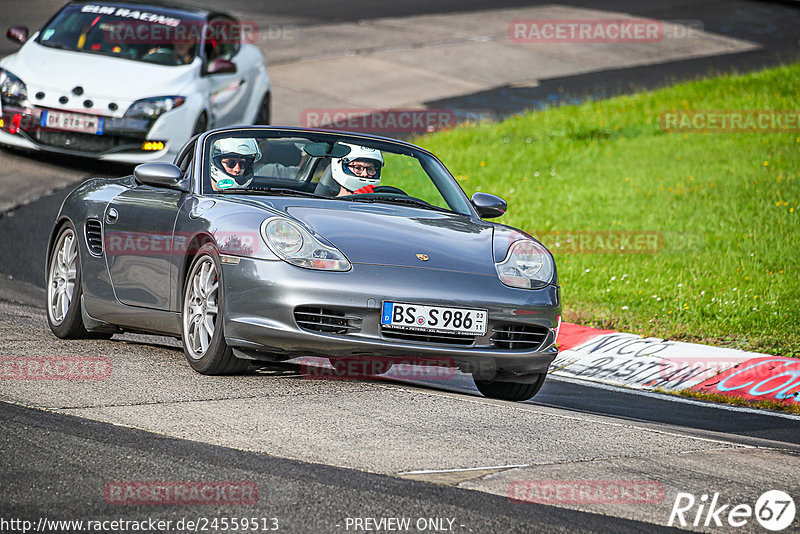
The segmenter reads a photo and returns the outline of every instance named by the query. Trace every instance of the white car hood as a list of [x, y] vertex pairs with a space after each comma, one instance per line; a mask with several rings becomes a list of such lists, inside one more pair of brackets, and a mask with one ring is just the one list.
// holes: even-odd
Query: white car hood
[[62, 95], [71, 96], [71, 90], [78, 85], [84, 88], [83, 98], [88, 98], [131, 102], [143, 98], [158, 96], [177, 95], [189, 85], [195, 76], [198, 62], [184, 66], [165, 66], [81, 52], [73, 52], [45, 47], [31, 40], [16, 54], [4, 59], [1, 65], [17, 76], [26, 84], [29, 97], [40, 91], [57, 98]]

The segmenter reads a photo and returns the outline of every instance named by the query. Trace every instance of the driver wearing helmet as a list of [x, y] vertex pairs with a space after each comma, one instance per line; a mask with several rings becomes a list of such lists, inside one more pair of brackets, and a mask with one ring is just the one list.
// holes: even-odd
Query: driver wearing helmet
[[210, 170], [212, 190], [218, 191], [234, 187], [247, 187], [253, 179], [254, 173], [254, 164], [261, 159], [262, 154], [254, 138], [224, 138], [215, 142], [212, 151]]
[[380, 181], [380, 172], [384, 162], [382, 155], [379, 150], [355, 145], [345, 144], [352, 149], [345, 157], [333, 159], [331, 166], [331, 177], [341, 186], [337, 196], [342, 196], [355, 194], [372, 193]]

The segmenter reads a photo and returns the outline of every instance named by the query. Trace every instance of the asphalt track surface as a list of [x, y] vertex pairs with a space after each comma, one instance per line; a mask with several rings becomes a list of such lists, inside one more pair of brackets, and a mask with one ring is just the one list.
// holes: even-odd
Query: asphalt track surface
[[[410, 480], [389, 469], [351, 467], [333, 451], [326, 461], [312, 462], [287, 455], [275, 455], [233, 444], [227, 447], [203, 442], [202, 431], [175, 436], [155, 423], [102, 422], [120, 401], [87, 402], [86, 417], [71, 415], [82, 411], [43, 387], [29, 393], [0, 395], [0, 420], [0, 518], [87, 519], [171, 519], [241, 515], [278, 518], [283, 532], [343, 532], [347, 517], [455, 517], [455, 532], [651, 532], [665, 530], [666, 516], [602, 509], [598, 512], [512, 501], [481, 480], [456, 483], [436, 479]], [[517, 407], [480, 398], [466, 379], [449, 385], [401, 384], [412, 398], [433, 398], [443, 420], [457, 415], [445, 401], [468, 399], [473, 410], [496, 409], [511, 418], [514, 410], [557, 416], [589, 427], [599, 421], [679, 440], [719, 441], [719, 446], [764, 455], [762, 460], [713, 466], [713, 450], [700, 452], [695, 465], [675, 459], [673, 467], [659, 469], [646, 453], [630, 453], [633, 472], [637, 457], [646, 459], [639, 475], [698, 488], [703, 485], [692, 472], [719, 472], [719, 478], [709, 475], [710, 489], [724, 490], [722, 481], [739, 485], [738, 491], [749, 498], [774, 487], [798, 496], [799, 419], [650, 395], [645, 396], [615, 388], [602, 388], [561, 380], [549, 380], [534, 400]], [[473, 108], [502, 114], [558, 103], [558, 99], [598, 98], [719, 72], [756, 69], [797, 58], [800, 30], [791, 19], [767, 20], [761, 14], [776, 9], [794, 9], [790, 4], [745, 2], [615, 1], [604, 3], [604, 9], [669, 20], [701, 20], [707, 30], [760, 43], [755, 51], [548, 80], [537, 88], [501, 87], [426, 103], [431, 107]], [[0, 151], [0, 184], [6, 173], [39, 173], [43, 178], [72, 175], [49, 194], [0, 215], [0, 274], [42, 288], [46, 236], [63, 197], [82, 175], [122, 175], [127, 168], [62, 157], [24, 155]], [[533, 5], [532, 2], [469, 0], [389, 2], [266, 1], [232, 0], [225, 9], [272, 16], [279, 22], [308, 26], [335, 22]], [[259, 487], [259, 503], [246, 507], [215, 506], [125, 507], [109, 505], [102, 498], [104, 485], [113, 480], [198, 480], [253, 480]], [[143, 369], [183, 369], [182, 354], [173, 347], [115, 340], [80, 344], [81, 354], [108, 354], [127, 351]], [[17, 344], [35, 345], [47, 335], [39, 303], [26, 300], [20, 308], [0, 315], [0, 323], [10, 320]], [[36, 26], [62, 3], [49, 0], [0, 5], [0, 28], [15, 23]], [[376, 399], [375, 416], [388, 408], [386, 382], [355, 384], [330, 383], [319, 386], [332, 403], [344, 402], [344, 395], [363, 394]], [[603, 441], [612, 441], [613, 432], [596, 436], [587, 432], [587, 437], [560, 436], [533, 453], [532, 458], [551, 456], [556, 449], [576, 447], [575, 439], [596, 439], [596, 458], [612, 457]], [[603, 470], [581, 470], [581, 463], [592, 464], [592, 454], [575, 462], [572, 478], [600, 478]], [[408, 432], [408, 450], [385, 453], [412, 456], [424, 445], [423, 436]], [[234, 390], [255, 380], [276, 381], [272, 376], [251, 375], [230, 380]], [[387, 428], [376, 423], [376, 432], [390, 432], [407, 424], [399, 413]], [[23, 322], [13, 322], [28, 315], [38, 318], [30, 338]], [[42, 354], [53, 354], [54, 338], [42, 342]], [[596, 2], [565, 1], [564, 5], [596, 8]], [[0, 42], [0, 57], [15, 50], [13, 44]], [[369, 446], [370, 441], [352, 440], [352, 449]], [[495, 439], [511, 439], [490, 424]], [[196, 378], [189, 378], [194, 389], [208, 387]], [[559, 461], [542, 461], [558, 474]], [[680, 453], [689, 458], [694, 446], [688, 443]], [[298, 407], [308, 402], [301, 392], [295, 397]], [[297, 442], [297, 451], [308, 451], [309, 443]], [[757, 465], [753, 472], [742, 471], [741, 465]], [[788, 470], [779, 476], [773, 462]], [[2, 355], [15, 354], [16, 348], [4, 348]], [[181, 411], [178, 402], [164, 409]], [[299, 390], [310, 388], [305, 380]]]
[[158, 479], [167, 471], [174, 480], [249, 481], [258, 485], [258, 505], [247, 506], [244, 517], [278, 518], [281, 532], [344, 532], [347, 517], [375, 517], [456, 518], [452, 530], [462, 532], [655, 532], [672, 530], [645, 523], [531, 503], [514, 503], [508, 498], [446, 486], [285, 459], [182, 440], [72, 417], [0, 403], [0, 423], [3, 429], [0, 447], [4, 490], [0, 502], [4, 518], [45, 516], [49, 519], [84, 519], [99, 520], [156, 518], [176, 522], [182, 518], [237, 516], [238, 511], [227, 507], [178, 505], [153, 509], [143, 505], [123, 508], [107, 503], [102, 497], [105, 484], [110, 481]]

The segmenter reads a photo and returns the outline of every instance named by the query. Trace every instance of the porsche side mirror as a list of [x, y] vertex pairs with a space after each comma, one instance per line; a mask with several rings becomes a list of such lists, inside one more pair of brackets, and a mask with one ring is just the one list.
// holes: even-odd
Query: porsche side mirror
[[23, 26], [16, 26], [8, 28], [7, 33], [7, 38], [12, 41], [20, 44], [24, 44], [28, 39], [29, 35], [29, 31], [27, 27]]
[[217, 58], [210, 63], [206, 71], [207, 74], [212, 75], [216, 74], [235, 73], [237, 72], [237, 68], [236, 64], [231, 61], [221, 58]]
[[137, 182], [141, 184], [157, 187], [162, 187], [187, 192], [189, 191], [189, 180], [184, 181], [182, 171], [176, 166], [170, 163], [145, 163], [137, 166], [134, 170], [134, 176]]
[[503, 199], [495, 195], [487, 193], [477, 192], [471, 196], [471, 202], [476, 209], [481, 218], [495, 218], [504, 215], [507, 210], [507, 202]]

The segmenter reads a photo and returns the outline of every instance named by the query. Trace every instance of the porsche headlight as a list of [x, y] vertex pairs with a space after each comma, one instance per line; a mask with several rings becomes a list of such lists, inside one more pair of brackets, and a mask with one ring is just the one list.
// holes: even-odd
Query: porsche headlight
[[495, 264], [498, 275], [503, 284], [513, 287], [524, 288], [531, 288], [540, 287], [552, 282], [555, 272], [555, 266], [552, 258], [548, 251], [539, 243], [526, 239], [515, 241], [510, 247], [505, 259], [501, 262]]
[[275, 254], [285, 261], [296, 266], [311, 269], [338, 271], [348, 271], [351, 267], [349, 260], [337, 249], [322, 243], [298, 224], [282, 218], [275, 218], [266, 220], [262, 225], [262, 235], [265, 241]]
[[27, 105], [27, 89], [25, 83], [19, 78], [7, 70], [0, 69], [0, 98], [3, 105], [19, 106], [23, 107]]
[[154, 120], [164, 113], [181, 106], [187, 100], [182, 96], [164, 96], [139, 100], [133, 103], [124, 115], [125, 118], [136, 119], [147, 119]]

